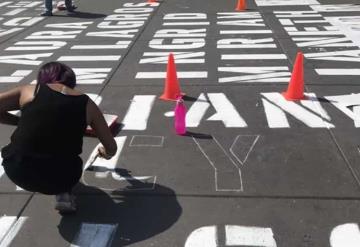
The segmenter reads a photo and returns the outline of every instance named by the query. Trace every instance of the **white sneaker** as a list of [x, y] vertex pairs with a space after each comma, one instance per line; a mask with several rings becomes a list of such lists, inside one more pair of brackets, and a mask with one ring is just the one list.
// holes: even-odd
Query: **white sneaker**
[[76, 212], [75, 196], [74, 196], [69, 193], [64, 193], [56, 195], [56, 200], [55, 209], [59, 211], [59, 213], [64, 214], [72, 213]]

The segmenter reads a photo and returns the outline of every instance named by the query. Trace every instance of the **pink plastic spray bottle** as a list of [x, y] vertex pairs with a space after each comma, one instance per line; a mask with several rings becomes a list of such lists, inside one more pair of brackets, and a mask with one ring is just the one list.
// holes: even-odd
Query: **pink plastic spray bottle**
[[185, 122], [186, 116], [186, 108], [183, 100], [180, 96], [177, 100], [176, 105], [174, 111], [175, 114], [174, 119], [174, 125], [176, 133], [176, 134], [180, 135], [184, 135], [186, 132], [186, 126]]

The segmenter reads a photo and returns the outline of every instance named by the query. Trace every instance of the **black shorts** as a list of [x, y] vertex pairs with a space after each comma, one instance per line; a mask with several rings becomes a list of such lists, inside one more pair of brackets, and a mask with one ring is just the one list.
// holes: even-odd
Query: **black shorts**
[[3, 157], [3, 162], [2, 164], [6, 173], [10, 180], [20, 187], [28, 191], [37, 192], [45, 194], [53, 195], [66, 192], [70, 192], [73, 187], [78, 183], [82, 175], [82, 162], [81, 158], [77, 156], [73, 157], [43, 157], [39, 156], [15, 154], [7, 157]]

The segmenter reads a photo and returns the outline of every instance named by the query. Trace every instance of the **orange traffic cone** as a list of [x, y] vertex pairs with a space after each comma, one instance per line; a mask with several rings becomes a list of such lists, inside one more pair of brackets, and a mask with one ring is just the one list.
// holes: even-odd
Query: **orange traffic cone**
[[147, 0], [148, 3], [152, 3], [157, 1], [156, 0]]
[[289, 83], [287, 91], [282, 93], [286, 100], [300, 100], [305, 98], [304, 93], [304, 79], [303, 64], [303, 60], [304, 56], [302, 52], [298, 52], [296, 58], [292, 73], [291, 79]]
[[235, 10], [239, 11], [243, 11], [246, 10], [246, 0], [238, 0], [238, 2]]
[[167, 75], [166, 75], [164, 92], [163, 93], [159, 98], [163, 100], [177, 100], [177, 98], [183, 94], [180, 90], [180, 89], [177, 76], [175, 63], [174, 61], [174, 57], [172, 53], [170, 53], [168, 57], [167, 71]]

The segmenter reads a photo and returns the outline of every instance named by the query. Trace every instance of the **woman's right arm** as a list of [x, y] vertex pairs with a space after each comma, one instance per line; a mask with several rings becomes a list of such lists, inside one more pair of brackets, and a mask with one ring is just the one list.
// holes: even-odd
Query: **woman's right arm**
[[116, 153], [117, 149], [117, 145], [115, 140], [106, 122], [102, 113], [96, 104], [89, 98], [87, 105], [87, 122], [95, 132], [96, 135], [99, 139], [104, 148], [104, 149], [100, 148], [99, 151], [100, 156], [105, 157], [103, 158], [110, 159]]

